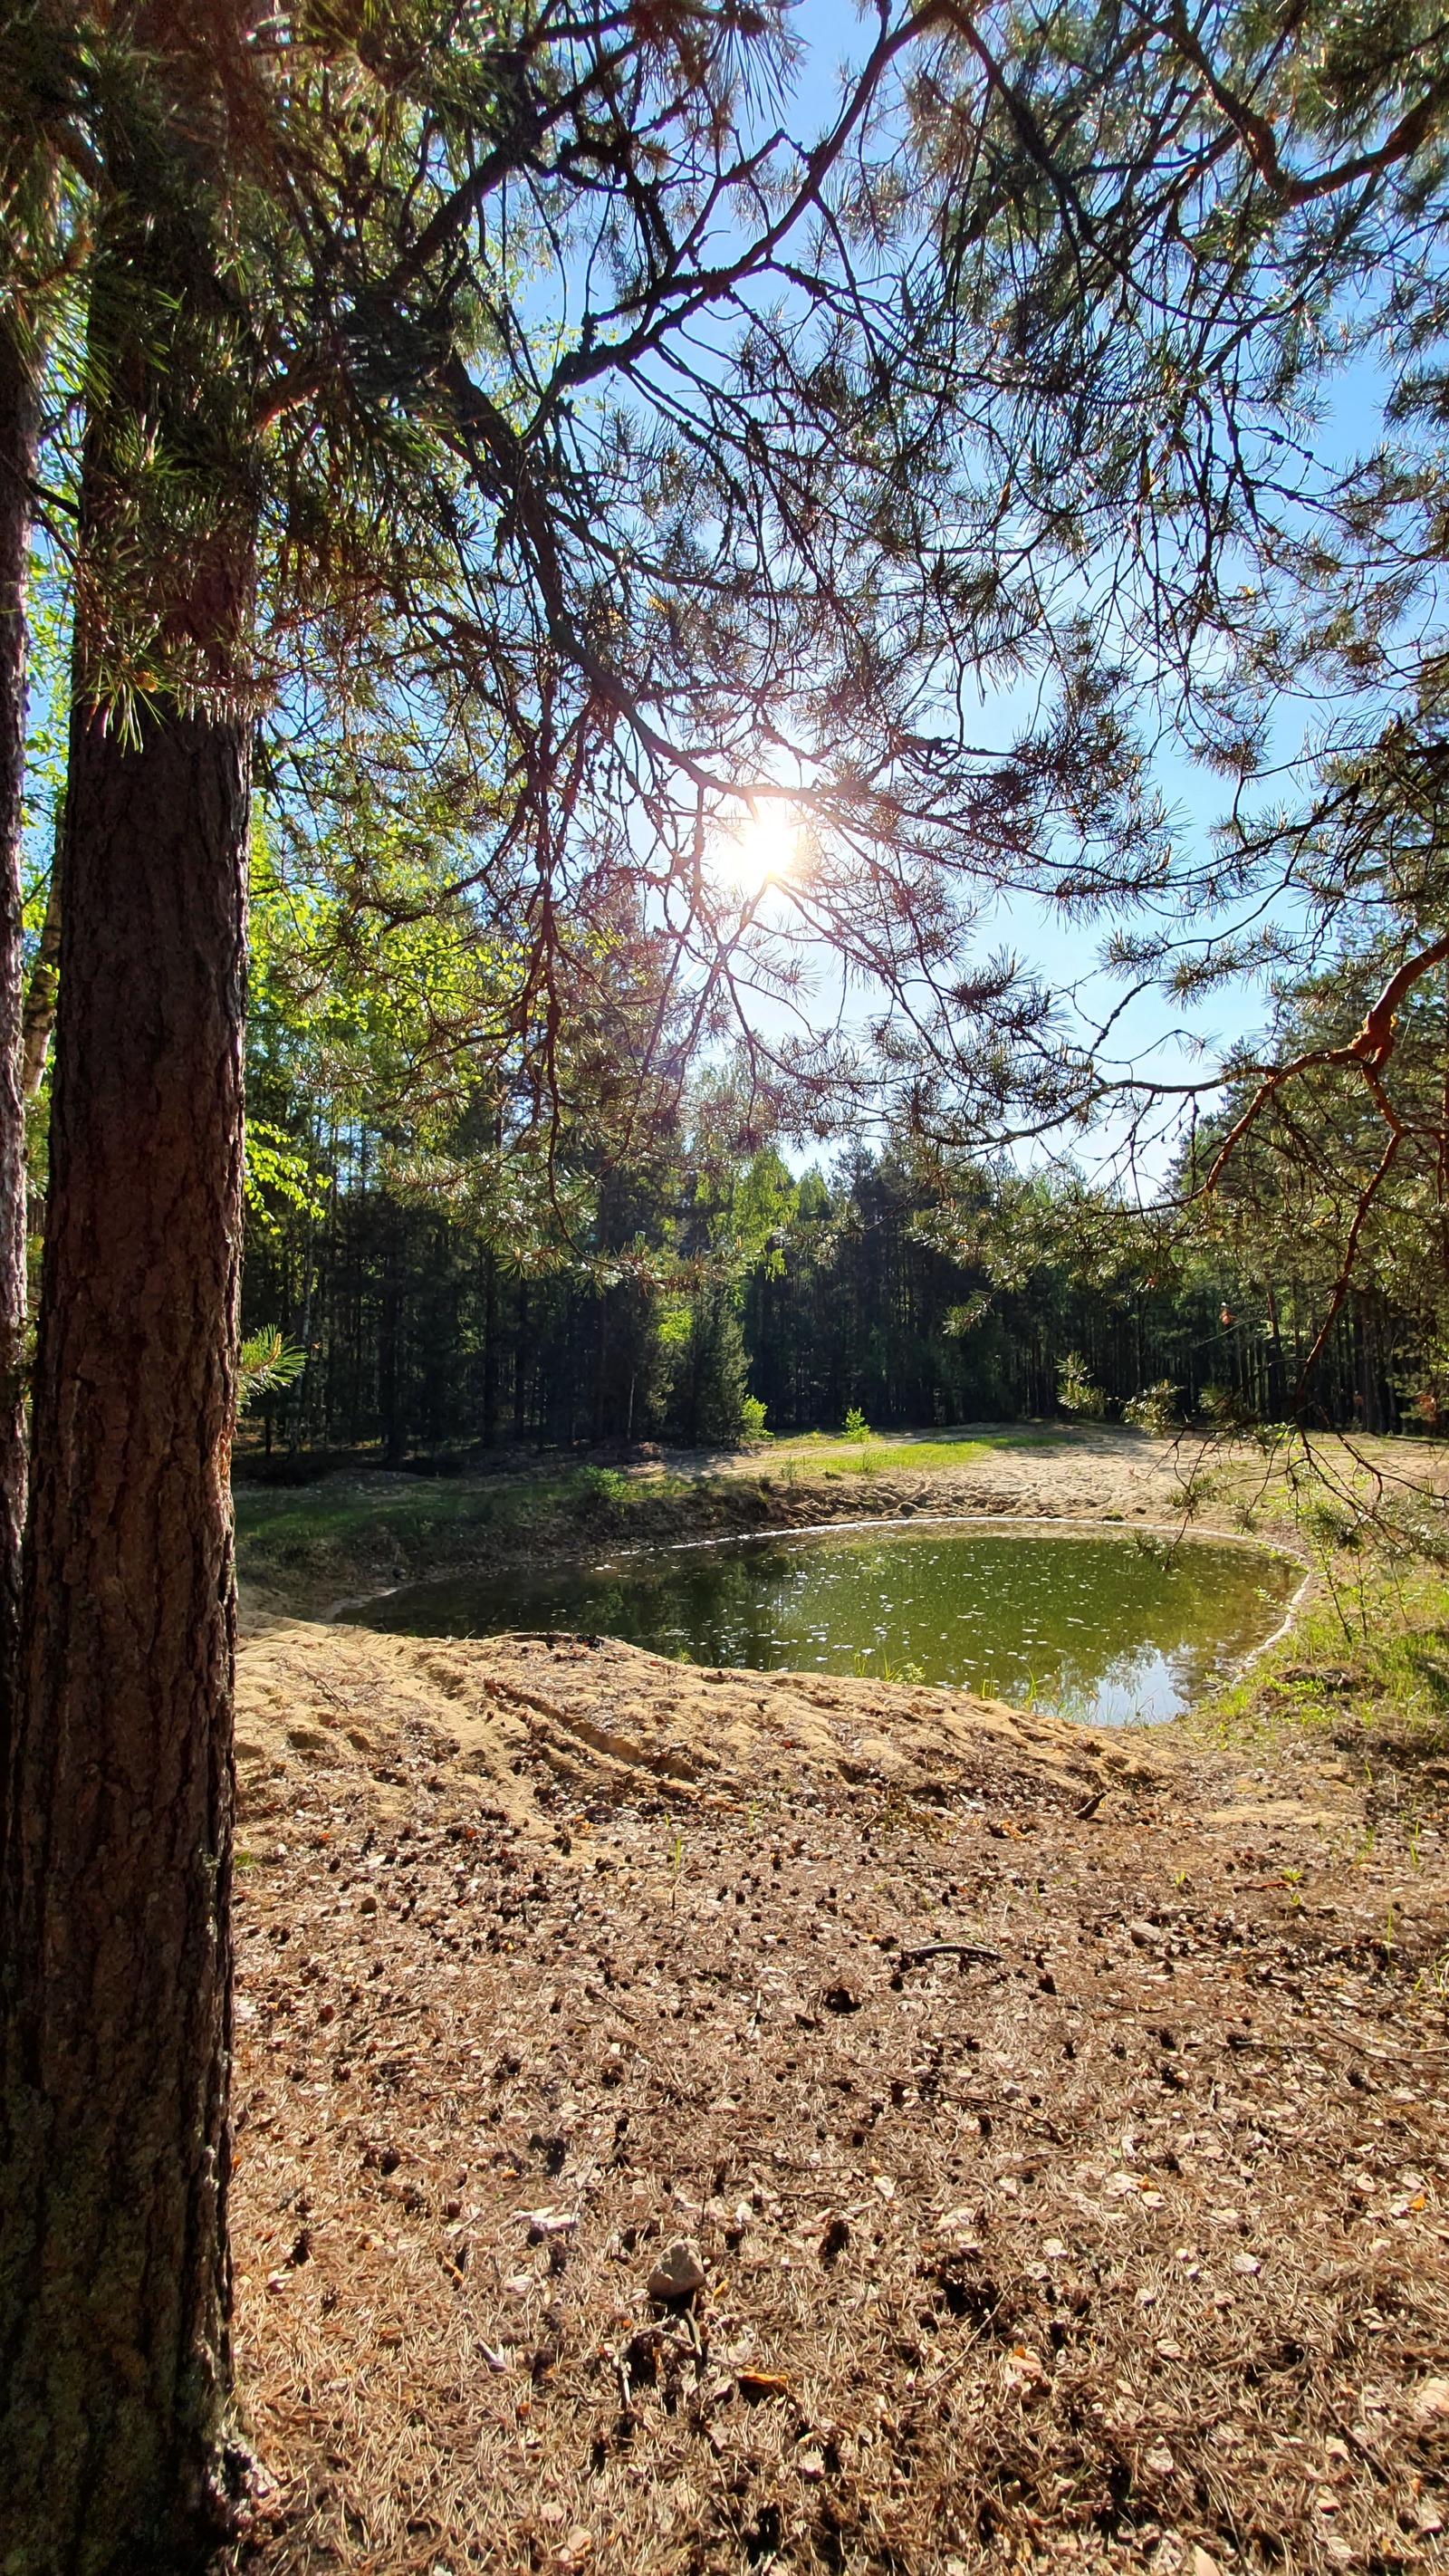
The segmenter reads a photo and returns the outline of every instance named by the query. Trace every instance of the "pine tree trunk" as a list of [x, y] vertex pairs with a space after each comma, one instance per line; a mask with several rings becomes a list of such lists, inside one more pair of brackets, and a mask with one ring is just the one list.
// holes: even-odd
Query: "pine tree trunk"
[[241, 1217], [242, 1038], [249, 727], [160, 708], [134, 748], [84, 715], [73, 726], [48, 1212], [34, 1397], [35, 1463], [26, 1574], [25, 1708], [17, 1732], [0, 1894], [0, 2567], [19, 2576], [189, 2566], [221, 2507], [229, 2372], [228, 2113], [234, 1595], [228, 1474]]
[[26, 1298], [25, 1118], [19, 1066], [24, 957], [20, 871], [26, 713], [26, 588], [40, 417], [33, 354], [19, 345], [12, 331], [0, 322], [0, 1811], [13, 1732], [19, 1629], [20, 1553], [26, 1502], [26, 1443], [24, 1353]]
[[403, 1380], [403, 1221], [401, 1212], [391, 1201], [384, 1199], [384, 1261], [379, 1320], [378, 1353], [378, 1383], [384, 1462], [390, 1470], [402, 1469], [407, 1449], [406, 1401]]
[[498, 1409], [498, 1316], [497, 1261], [495, 1251], [490, 1247], [484, 1255], [484, 1343], [483, 1366], [482, 1439], [484, 1448], [490, 1450], [496, 1445]]
[[528, 1431], [527, 1398], [528, 1394], [529, 1312], [529, 1298], [526, 1286], [520, 1282], [516, 1295], [515, 1316], [514, 1388], [514, 1443], [522, 1448]]

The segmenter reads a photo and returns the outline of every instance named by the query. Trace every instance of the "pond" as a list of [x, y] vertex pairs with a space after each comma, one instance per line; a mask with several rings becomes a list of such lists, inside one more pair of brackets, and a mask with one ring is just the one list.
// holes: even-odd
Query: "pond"
[[1145, 1534], [918, 1522], [688, 1546], [529, 1575], [469, 1574], [401, 1588], [349, 1614], [377, 1628], [418, 1635], [481, 1636], [509, 1628], [610, 1635], [666, 1655], [713, 1666], [827, 1671], [957, 1686], [1099, 1724], [1168, 1720], [1274, 1630], [1303, 1575], [1301, 1565], [1263, 1548], [1226, 1541], [1190, 1540], [1175, 1547]]

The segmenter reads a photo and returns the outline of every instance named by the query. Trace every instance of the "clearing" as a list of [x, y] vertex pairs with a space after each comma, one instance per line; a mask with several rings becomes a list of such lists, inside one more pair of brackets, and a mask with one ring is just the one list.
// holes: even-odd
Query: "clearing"
[[[1167, 1730], [1087, 1733], [956, 1693], [833, 1678], [705, 1672], [609, 1644], [531, 1637], [452, 1645], [256, 1614], [242, 1657], [236, 2232], [239, 2370], [276, 2507], [237, 2562], [274, 2576], [306, 2570], [852, 2571], [937, 2576], [990, 2564], [1405, 2568], [1440, 2560], [1449, 2501], [1449, 2218], [1440, 2153], [1449, 2098], [1449, 1642], [1442, 1589], [1380, 1579], [1349, 1637], [1323, 1602], [1220, 1703]], [[1110, 1434], [973, 1459], [962, 1482], [1059, 1509], [1068, 1474], [1123, 1511]], [[675, 2238], [692, 2239], [707, 2277], [691, 2303], [651, 2301], [648, 2275]], [[1156, 1517], [1157, 1450], [1127, 1442]]]

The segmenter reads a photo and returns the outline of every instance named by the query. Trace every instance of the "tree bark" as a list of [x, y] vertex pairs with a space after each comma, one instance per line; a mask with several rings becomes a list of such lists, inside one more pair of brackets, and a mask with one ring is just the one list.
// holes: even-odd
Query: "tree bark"
[[484, 1341], [483, 1364], [482, 1438], [484, 1448], [491, 1450], [496, 1443], [498, 1408], [498, 1317], [497, 1262], [495, 1250], [490, 1246], [484, 1256]]
[[404, 1294], [403, 1289], [403, 1219], [401, 1210], [384, 1196], [382, 1203], [384, 1227], [384, 1262], [379, 1317], [378, 1354], [378, 1383], [384, 1462], [389, 1469], [401, 1469], [407, 1448], [406, 1404], [403, 1375]]
[[516, 1293], [514, 1375], [514, 1445], [522, 1446], [527, 1434], [528, 1353], [529, 1298], [526, 1285], [520, 1282]]
[[25, 1575], [25, 1696], [6, 1793], [0, 1881], [0, 2566], [8, 2576], [87, 2576], [196, 2564], [243, 2462], [225, 2451], [231, 2292], [227, 2234], [234, 1593], [228, 1467], [241, 1226], [242, 1059], [249, 728], [161, 705], [134, 746], [84, 712], [73, 723], [48, 1213], [35, 1376], [35, 1477]]
[[26, 1503], [27, 1450], [25, 1409], [26, 1233], [25, 1122], [20, 1070], [23, 946], [21, 884], [27, 649], [25, 603], [40, 425], [34, 354], [0, 321], [0, 1800], [13, 1736], [19, 1633], [20, 1558]]

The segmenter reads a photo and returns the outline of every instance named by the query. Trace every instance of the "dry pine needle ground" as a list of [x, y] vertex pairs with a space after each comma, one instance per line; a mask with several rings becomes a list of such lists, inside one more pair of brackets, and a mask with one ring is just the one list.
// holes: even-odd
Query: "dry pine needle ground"
[[[252, 1644], [244, 1663], [237, 2158], [238, 2359], [253, 2439], [277, 2482], [272, 2514], [237, 2560], [260, 2576], [357, 2570], [886, 2571], [928, 2576], [1027, 2560], [1180, 2568], [1410, 2568], [1439, 2561], [1449, 2509], [1449, 2218], [1439, 2157], [1449, 2096], [1449, 1896], [1435, 1823], [1366, 1822], [1354, 1785], [1302, 1770], [1245, 1784], [1163, 1738], [1138, 1751], [938, 1692], [696, 1674], [623, 1648], [534, 1639], [444, 1649], [291, 1623]], [[698, 2244], [708, 2280], [691, 2307], [651, 2304], [647, 2275], [677, 2236]]]

